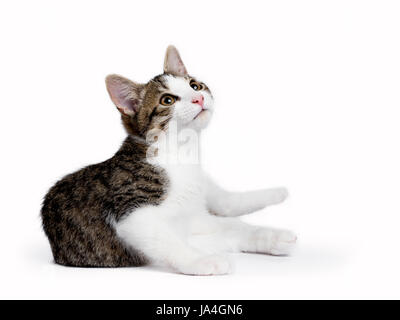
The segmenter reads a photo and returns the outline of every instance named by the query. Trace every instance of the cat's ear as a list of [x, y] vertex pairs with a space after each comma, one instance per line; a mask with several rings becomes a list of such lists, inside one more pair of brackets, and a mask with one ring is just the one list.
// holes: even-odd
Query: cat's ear
[[140, 94], [143, 89], [144, 85], [138, 84], [130, 80], [118, 75], [113, 74], [106, 77], [106, 86], [111, 99], [118, 109], [123, 115], [133, 116], [138, 110], [140, 105]]
[[175, 75], [181, 76], [185, 76], [188, 74], [186, 69], [183, 63], [178, 51], [174, 46], [170, 45], [167, 49], [165, 56], [164, 65], [164, 73], [169, 73]]

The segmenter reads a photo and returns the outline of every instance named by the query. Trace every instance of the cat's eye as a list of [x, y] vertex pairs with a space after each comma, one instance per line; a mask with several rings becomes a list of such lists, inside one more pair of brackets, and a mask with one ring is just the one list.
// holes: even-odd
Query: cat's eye
[[175, 103], [176, 102], [176, 98], [174, 96], [167, 94], [165, 95], [163, 95], [160, 100], [160, 103], [165, 106], [169, 106]]
[[202, 84], [199, 83], [194, 80], [193, 79], [190, 83], [191, 88], [196, 91], [198, 91], [202, 89], [203, 89], [203, 88]]

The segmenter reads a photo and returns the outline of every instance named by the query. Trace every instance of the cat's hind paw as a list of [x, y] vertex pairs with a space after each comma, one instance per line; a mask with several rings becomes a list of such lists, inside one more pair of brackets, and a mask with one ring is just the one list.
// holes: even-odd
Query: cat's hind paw
[[184, 267], [179, 270], [181, 273], [189, 275], [221, 275], [230, 273], [231, 269], [231, 264], [229, 260], [225, 257], [220, 255], [207, 255], [196, 260]]
[[254, 234], [249, 246], [251, 249], [247, 251], [273, 255], [280, 256], [290, 255], [295, 247], [297, 239], [297, 236], [293, 232], [285, 230], [265, 228], [259, 228]]
[[274, 236], [272, 238], [270, 248], [268, 253], [272, 255], [283, 256], [290, 255], [293, 251], [296, 245], [297, 239], [297, 237], [293, 232], [285, 230], [280, 230], [275, 232]]

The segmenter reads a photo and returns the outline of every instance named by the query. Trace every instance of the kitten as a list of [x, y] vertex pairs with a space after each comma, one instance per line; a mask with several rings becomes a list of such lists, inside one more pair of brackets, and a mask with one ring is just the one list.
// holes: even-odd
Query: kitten
[[237, 217], [283, 201], [287, 196], [287, 190], [282, 188], [245, 192], [227, 192], [217, 185], [203, 172], [199, 159], [199, 140], [201, 130], [207, 126], [213, 113], [213, 97], [207, 85], [188, 74], [176, 48], [171, 46], [167, 49], [164, 65], [164, 73], [155, 77], [146, 84], [139, 84], [117, 75], [111, 75], [106, 78], [106, 85], [111, 99], [121, 114], [123, 124], [128, 135], [118, 152], [111, 158], [101, 163], [89, 166], [65, 177], [54, 185], [45, 197], [41, 212], [44, 230], [49, 239], [55, 262], [63, 265], [85, 267], [117, 267], [140, 266], [148, 263], [171, 267], [177, 272], [193, 275], [206, 275], [227, 274], [231, 269], [231, 264], [224, 252], [250, 252], [287, 256], [297, 240], [293, 232], [249, 225], [241, 221]]

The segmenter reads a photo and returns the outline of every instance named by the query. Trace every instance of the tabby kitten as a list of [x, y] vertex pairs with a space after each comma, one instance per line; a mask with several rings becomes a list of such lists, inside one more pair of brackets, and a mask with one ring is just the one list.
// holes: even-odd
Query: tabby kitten
[[86, 167], [65, 177], [54, 185], [45, 197], [41, 212], [44, 230], [49, 240], [54, 258], [56, 263], [69, 266], [90, 267], [118, 267], [139, 266], [148, 263], [171, 267], [177, 272], [193, 275], [213, 275], [229, 273], [231, 264], [223, 252], [250, 252], [277, 255], [287, 255], [295, 244], [296, 238], [293, 232], [249, 225], [241, 221], [237, 217], [283, 201], [288, 196], [285, 188], [269, 189], [247, 192], [227, 192], [217, 185], [203, 172], [199, 159], [199, 140], [201, 130], [207, 126], [213, 113], [213, 97], [207, 85], [188, 74], [176, 48], [171, 46], [167, 49], [164, 65], [164, 73], [155, 77], [146, 84], [139, 84], [117, 75], [111, 75], [106, 78], [106, 85], [111, 99], [121, 114], [123, 124], [128, 135], [118, 152], [111, 158], [101, 163]]

